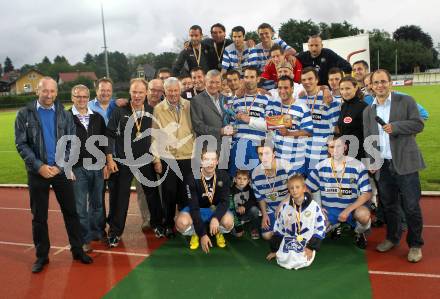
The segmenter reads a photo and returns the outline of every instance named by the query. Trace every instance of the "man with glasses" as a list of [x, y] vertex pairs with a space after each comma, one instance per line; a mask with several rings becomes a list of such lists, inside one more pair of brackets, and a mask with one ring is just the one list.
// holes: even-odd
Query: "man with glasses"
[[[421, 189], [419, 175], [419, 171], [425, 168], [425, 163], [416, 142], [416, 135], [423, 131], [424, 123], [421, 118], [414, 99], [407, 95], [391, 92], [391, 76], [387, 70], [380, 69], [373, 72], [371, 76], [372, 87], [375, 95], [373, 104], [365, 108], [363, 117], [365, 138], [372, 136], [377, 136], [379, 140], [373, 145], [366, 148], [368, 158], [382, 162], [380, 168], [369, 166], [370, 172], [375, 173], [378, 180], [378, 188], [387, 224], [386, 231], [386, 239], [375, 248], [380, 252], [386, 252], [399, 244], [402, 233], [400, 222], [399, 207], [401, 199], [403, 203], [403, 207], [408, 226], [408, 232], [406, 240], [410, 249], [407, 258], [409, 262], [419, 262], [422, 258], [422, 247], [424, 243], [422, 236], [423, 222], [420, 205]], [[375, 150], [379, 152], [380, 156], [372, 157], [371, 153]]]

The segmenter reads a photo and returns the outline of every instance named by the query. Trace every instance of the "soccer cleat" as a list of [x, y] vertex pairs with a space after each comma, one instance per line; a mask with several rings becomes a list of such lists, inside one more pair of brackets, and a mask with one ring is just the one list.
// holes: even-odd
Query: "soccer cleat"
[[355, 243], [357, 247], [361, 249], [365, 249], [367, 245], [367, 241], [366, 237], [364, 233], [356, 233], [355, 239]]
[[217, 245], [219, 248], [223, 248], [226, 247], [226, 242], [224, 237], [223, 234], [219, 233], [218, 233], [214, 236], [216, 237], [216, 241]]
[[339, 226], [335, 228], [331, 231], [330, 236], [331, 239], [336, 240], [340, 239], [342, 234], [342, 228], [343, 227]]
[[112, 237], [109, 237], [108, 240], [108, 245], [110, 248], [114, 248], [118, 246], [119, 245], [120, 237], [116, 236]]
[[195, 234], [191, 236], [190, 245], [190, 249], [192, 250], [196, 250], [199, 246], [199, 239], [198, 235]]

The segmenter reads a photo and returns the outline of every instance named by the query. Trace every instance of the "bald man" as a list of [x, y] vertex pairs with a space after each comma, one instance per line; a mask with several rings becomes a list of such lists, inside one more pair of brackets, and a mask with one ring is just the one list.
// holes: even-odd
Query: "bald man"
[[65, 152], [61, 153], [62, 160], [56, 160], [57, 141], [66, 135], [75, 135], [75, 126], [71, 113], [65, 111], [63, 105], [56, 100], [58, 90], [56, 81], [49, 77], [44, 77], [39, 81], [37, 92], [38, 99], [31, 102], [25, 107], [19, 110], [15, 123], [15, 142], [17, 150], [25, 163], [28, 179], [31, 211], [33, 216], [32, 221], [32, 230], [37, 259], [33, 265], [32, 272], [37, 273], [41, 272], [45, 265], [49, 263], [49, 256], [50, 245], [47, 220], [48, 216], [48, 206], [50, 185], [54, 189], [56, 197], [61, 209], [71, 248], [73, 258], [85, 264], [89, 264], [93, 262], [92, 258], [85, 254], [82, 248], [81, 228], [75, 205], [75, 201], [72, 183], [66, 176], [64, 169], [64, 160], [68, 158], [70, 153], [70, 143], [66, 147]]

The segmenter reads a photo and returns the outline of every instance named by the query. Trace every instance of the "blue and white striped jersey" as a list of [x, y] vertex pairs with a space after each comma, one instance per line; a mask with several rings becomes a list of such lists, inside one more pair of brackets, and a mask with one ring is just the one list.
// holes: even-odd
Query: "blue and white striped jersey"
[[310, 174], [306, 181], [307, 187], [313, 192], [320, 192], [322, 205], [328, 212], [332, 214], [339, 213], [347, 207], [355, 202], [360, 195], [367, 192], [371, 192], [371, 188], [369, 181], [368, 173], [364, 165], [358, 160], [347, 155], [345, 158], [346, 163], [345, 168], [345, 172], [340, 171], [336, 173], [336, 178], [332, 171], [331, 158], [328, 158], [318, 163], [315, 169], [312, 169]]
[[225, 48], [223, 55], [222, 62], [222, 69], [226, 70], [233, 69], [239, 71], [241, 75], [244, 68], [248, 66], [255, 66], [259, 67], [260, 60], [257, 52], [255, 48], [249, 48], [245, 47], [242, 53], [241, 53], [236, 49], [235, 44], [231, 44]]
[[323, 100], [322, 91], [315, 96], [304, 96], [297, 101], [306, 104], [309, 108], [313, 124], [313, 136], [308, 138], [307, 141], [306, 158], [315, 161], [315, 164], [327, 157], [327, 140], [329, 136], [333, 134], [334, 129], [340, 114], [341, 101], [336, 100], [332, 101], [329, 105], [325, 104]]
[[[264, 95], [258, 94], [254, 96], [246, 95], [240, 98], [235, 97], [233, 100], [233, 109], [236, 114], [240, 112], [248, 113], [250, 117], [259, 118], [264, 119], [268, 111], [267, 110], [269, 107], [269, 98]], [[254, 128], [249, 125], [236, 119], [235, 125], [237, 132], [234, 136], [234, 140], [242, 139], [260, 141], [266, 138], [266, 130], [262, 130]]]
[[[267, 62], [270, 58], [270, 48], [268, 49], [263, 48], [262, 43], [258, 43], [255, 47], [259, 60], [258, 64], [261, 72], [263, 72], [265, 66]], [[270, 90], [275, 88], [276, 86], [276, 82], [272, 80], [267, 80], [264, 82], [262, 87], [266, 90]], [[284, 50], [291, 49], [291, 48], [286, 42], [281, 39], [278, 38], [273, 40], [273, 44], [277, 44], [281, 46]]]
[[252, 181], [251, 185], [253, 189], [257, 202], [262, 200], [266, 201], [267, 207], [267, 212], [271, 213], [275, 212], [280, 202], [284, 200], [288, 196], [287, 181], [290, 176], [294, 174], [294, 172], [291, 168], [289, 164], [282, 160], [276, 159], [276, 175], [273, 177], [266, 177], [262, 163], [252, 171]]
[[[278, 130], [275, 130], [274, 140], [275, 144], [275, 154], [277, 158], [288, 161], [291, 165], [292, 169], [296, 172], [304, 173], [306, 171], [303, 167], [305, 163], [306, 141], [306, 137], [297, 138], [286, 136], [281, 136]], [[289, 115], [292, 120], [292, 127], [287, 129], [290, 131], [304, 130], [313, 134], [313, 125], [311, 115], [308, 107], [303, 103], [299, 103], [296, 101], [291, 105], [286, 105], [282, 104], [280, 99], [272, 99], [270, 107], [270, 114], [275, 115]]]

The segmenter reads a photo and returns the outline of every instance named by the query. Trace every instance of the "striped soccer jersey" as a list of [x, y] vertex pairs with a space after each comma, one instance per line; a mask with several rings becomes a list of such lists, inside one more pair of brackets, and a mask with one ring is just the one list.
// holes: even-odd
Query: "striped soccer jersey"
[[[274, 138], [275, 144], [275, 154], [277, 158], [285, 160], [290, 163], [292, 170], [304, 173], [305, 169], [303, 167], [305, 163], [306, 141], [306, 137], [297, 138], [280, 135], [278, 130], [275, 130]], [[271, 114], [276, 115], [289, 115], [292, 120], [292, 127], [288, 128], [288, 131], [304, 130], [313, 133], [313, 125], [311, 115], [308, 107], [303, 103], [299, 103], [296, 101], [291, 105], [285, 105], [281, 103], [281, 99], [273, 98], [271, 102]]]
[[341, 101], [333, 100], [330, 105], [326, 105], [323, 100], [322, 92], [320, 92], [315, 96], [308, 96], [300, 98], [298, 101], [304, 103], [309, 108], [313, 124], [313, 136], [308, 138], [307, 139], [306, 158], [311, 160], [316, 163], [326, 158], [327, 156], [327, 139], [333, 132], [340, 113]]
[[[263, 72], [264, 68], [267, 62], [270, 58], [270, 48], [268, 49], [263, 48], [262, 43], [258, 43], [255, 47], [259, 59], [259, 63], [260, 71]], [[280, 45], [283, 49], [284, 51], [291, 48], [286, 42], [281, 39], [273, 39], [272, 43]], [[275, 88], [276, 82], [272, 80], [267, 80], [263, 83], [262, 87], [266, 90], [270, 90]]]
[[243, 52], [241, 53], [237, 50], [235, 44], [232, 44], [225, 48], [223, 55], [222, 62], [222, 69], [226, 70], [233, 69], [239, 71], [242, 75], [244, 67], [253, 66], [259, 66], [259, 57], [257, 52], [255, 48], [247, 48], [245, 45]]
[[[235, 113], [243, 112], [248, 113], [250, 117], [260, 118], [264, 120], [265, 117], [268, 111], [267, 110], [269, 107], [269, 99], [266, 95], [257, 94], [252, 96], [246, 95], [240, 98], [235, 97], [233, 100], [233, 109]], [[249, 124], [236, 120], [235, 125], [237, 132], [234, 136], [234, 141], [241, 139], [251, 140], [258, 141], [265, 139], [266, 135], [266, 131], [251, 127]]]
[[328, 158], [318, 163], [315, 169], [312, 170], [306, 182], [307, 187], [313, 192], [320, 192], [322, 207], [327, 210], [328, 214], [339, 215], [345, 208], [354, 203], [361, 194], [371, 191], [368, 174], [364, 165], [358, 160], [347, 155], [345, 158], [345, 171], [340, 171], [335, 174], [332, 172], [331, 158]]
[[294, 174], [293, 170], [291, 169], [289, 164], [281, 160], [276, 159], [276, 175], [273, 177], [267, 177], [264, 171], [262, 163], [252, 171], [252, 186], [257, 202], [262, 200], [266, 201], [267, 207], [267, 214], [272, 213], [276, 211], [276, 209], [282, 200], [286, 199], [288, 195], [287, 185], [287, 181], [290, 176]]

